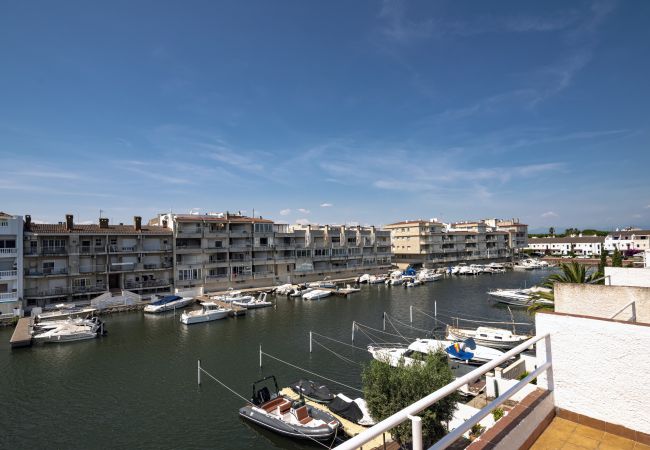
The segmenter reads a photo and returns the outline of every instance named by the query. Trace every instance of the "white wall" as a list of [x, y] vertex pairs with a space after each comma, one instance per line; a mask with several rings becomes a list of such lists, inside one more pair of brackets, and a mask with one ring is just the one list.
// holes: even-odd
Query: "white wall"
[[618, 286], [633, 286], [650, 287], [650, 270], [647, 268], [633, 268], [611, 267], [605, 267], [605, 276], [610, 278], [605, 280], [606, 284]]
[[[635, 301], [636, 317], [637, 322], [650, 323], [650, 289], [646, 287], [597, 285], [570, 283], [554, 283], [555, 311], [561, 313], [584, 315], [603, 318], [610, 318], [618, 311], [631, 301]], [[630, 320], [632, 316], [632, 308], [628, 307], [616, 316], [616, 320]]]
[[[650, 415], [647, 411], [650, 399], [647, 377], [650, 372], [650, 326], [551, 313], [539, 313], [535, 316], [537, 334], [551, 333], [550, 340], [555, 406], [576, 413], [650, 434]], [[545, 339], [536, 344], [538, 359], [543, 360], [546, 354]], [[538, 378], [538, 385], [546, 389], [549, 383], [545, 373]]]

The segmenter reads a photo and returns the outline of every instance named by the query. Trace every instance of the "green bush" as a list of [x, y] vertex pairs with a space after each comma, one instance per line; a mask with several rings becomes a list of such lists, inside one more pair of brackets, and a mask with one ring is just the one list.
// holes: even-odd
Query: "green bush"
[[[364, 369], [362, 373], [363, 391], [370, 413], [378, 421], [383, 420], [409, 405], [453, 381], [454, 377], [448, 364], [446, 354], [442, 350], [430, 355], [420, 364], [404, 365], [403, 359], [397, 367], [391, 367], [387, 362], [372, 360]], [[454, 393], [437, 402], [419, 414], [422, 419], [423, 441], [428, 446], [442, 437], [447, 433], [446, 422], [451, 421], [458, 399], [458, 394]], [[393, 429], [391, 433], [398, 444], [403, 445], [411, 440], [411, 421], [407, 421]]]
[[502, 418], [503, 417], [505, 413], [503, 409], [499, 407], [492, 411], [492, 414], [495, 422]]

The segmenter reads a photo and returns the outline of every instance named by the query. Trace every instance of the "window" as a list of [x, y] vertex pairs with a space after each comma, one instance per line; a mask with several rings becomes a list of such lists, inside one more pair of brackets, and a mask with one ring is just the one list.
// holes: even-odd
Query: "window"
[[16, 241], [7, 239], [8, 240], [0, 240], [0, 248], [16, 248]]
[[78, 279], [74, 279], [73, 282], [73, 287], [85, 287], [90, 286], [89, 279], [85, 278], [82, 278]]
[[180, 269], [178, 272], [178, 278], [180, 281], [189, 280], [197, 280], [201, 278], [201, 275], [202, 269], [198, 268], [200, 269]]
[[215, 241], [215, 247], [218, 248], [223, 248], [223, 241]]
[[56, 248], [65, 247], [65, 240], [61, 239], [45, 239], [42, 241], [43, 247], [52, 248]]
[[272, 228], [272, 224], [268, 223], [255, 223], [254, 226], [254, 231], [258, 233], [270, 233], [273, 231]]
[[95, 246], [97, 247], [101, 247], [102, 245], [102, 239], [100, 238], [96, 238], [95, 241]]
[[0, 220], [0, 226], [3, 227], [8, 227], [9, 224], [7, 220]]

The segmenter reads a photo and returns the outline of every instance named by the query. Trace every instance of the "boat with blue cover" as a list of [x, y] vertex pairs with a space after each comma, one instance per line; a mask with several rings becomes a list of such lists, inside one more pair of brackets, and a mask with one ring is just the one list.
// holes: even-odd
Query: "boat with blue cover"
[[187, 306], [196, 300], [192, 297], [183, 297], [176, 295], [170, 295], [160, 298], [144, 307], [144, 313], [159, 313], [173, 310], [186, 307]]

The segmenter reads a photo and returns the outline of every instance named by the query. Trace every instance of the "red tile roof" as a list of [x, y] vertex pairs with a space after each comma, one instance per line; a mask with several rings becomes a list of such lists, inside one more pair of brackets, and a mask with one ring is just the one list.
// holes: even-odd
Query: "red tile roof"
[[97, 224], [90, 224], [86, 225], [78, 224], [74, 224], [72, 230], [67, 230], [65, 223], [57, 224], [43, 224], [31, 223], [30, 228], [27, 232], [46, 234], [68, 234], [72, 233], [85, 234], [144, 234], [167, 235], [172, 235], [172, 229], [154, 226], [143, 226], [141, 231], [136, 231], [133, 225], [109, 225], [108, 228], [102, 228]]
[[233, 216], [231, 215], [227, 217], [224, 215], [223, 217], [212, 215], [202, 215], [182, 214], [175, 216], [177, 221], [187, 222], [188, 221], [204, 222], [241, 223], [274, 223], [274, 221], [268, 219], [258, 218], [254, 218], [243, 216]]

